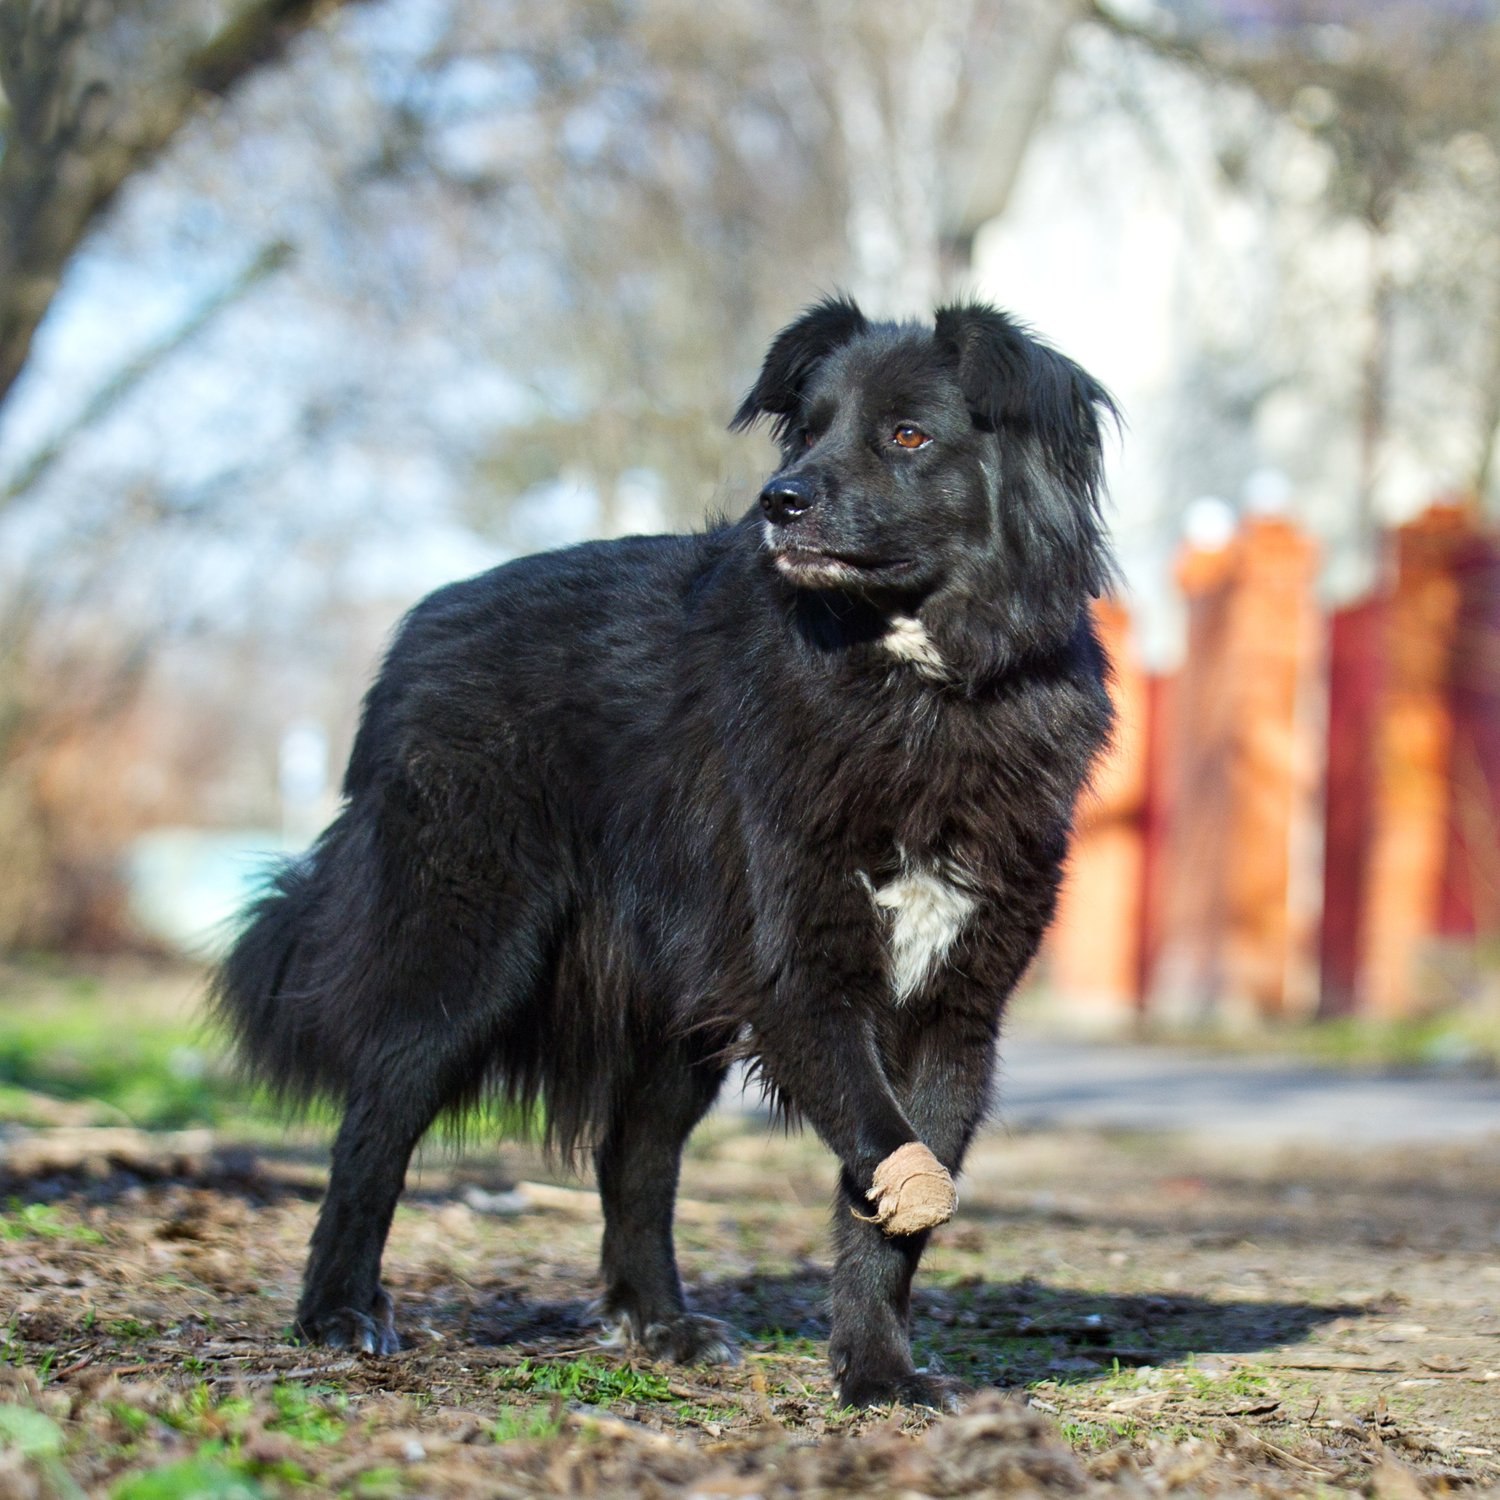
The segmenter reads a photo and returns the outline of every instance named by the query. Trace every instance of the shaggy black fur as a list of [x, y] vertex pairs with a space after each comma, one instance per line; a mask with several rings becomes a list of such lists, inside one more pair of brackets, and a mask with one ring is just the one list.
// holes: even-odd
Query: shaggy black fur
[[1101, 388], [1079, 368], [985, 305], [940, 309], [933, 326], [870, 324], [849, 300], [826, 300], [779, 334], [733, 425], [773, 419], [784, 459], [749, 515], [701, 535], [621, 539], [524, 559], [437, 592], [411, 611], [367, 700], [337, 820], [259, 905], [217, 979], [216, 1004], [251, 1068], [291, 1101], [324, 1095], [345, 1107], [297, 1316], [304, 1337], [378, 1352], [398, 1347], [379, 1260], [412, 1149], [435, 1118], [489, 1092], [542, 1104], [553, 1143], [593, 1149], [605, 1214], [602, 1311], [653, 1355], [683, 1360], [734, 1357], [729, 1330], [686, 1311], [670, 1238], [680, 1151], [736, 1054], [752, 1057], [782, 1105], [809, 1121], [840, 1160], [830, 1355], [844, 1402], [945, 1401], [944, 1384], [913, 1369], [907, 1334], [909, 1286], [927, 1236], [889, 1237], [860, 1217], [875, 1165], [903, 1142], [922, 1140], [955, 1174], [987, 1104], [1000, 1013], [1050, 919], [1075, 800], [1110, 729], [1105, 665], [1087, 610], [1111, 573], [1099, 516]]

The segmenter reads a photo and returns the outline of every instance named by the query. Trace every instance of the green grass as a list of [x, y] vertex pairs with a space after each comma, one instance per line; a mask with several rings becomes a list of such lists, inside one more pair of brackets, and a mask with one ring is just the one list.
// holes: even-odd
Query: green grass
[[[1139, 1368], [1113, 1361], [1111, 1369], [1092, 1378], [1062, 1376], [1031, 1382], [1028, 1389], [1046, 1411], [1055, 1413], [1060, 1431], [1075, 1450], [1088, 1455], [1125, 1442], [1137, 1446], [1157, 1437], [1177, 1443], [1214, 1433], [1216, 1422], [1235, 1413], [1225, 1403], [1285, 1400], [1284, 1386], [1274, 1386], [1269, 1374], [1241, 1364], [1215, 1373], [1199, 1367], [1191, 1354], [1181, 1363]], [[1111, 1409], [1120, 1398], [1138, 1394], [1155, 1393], [1158, 1399], [1149, 1413], [1136, 1410], [1133, 1401], [1128, 1412]], [[1309, 1387], [1306, 1398], [1311, 1405], [1317, 1389]]]
[[405, 1480], [400, 1470], [392, 1466], [382, 1466], [368, 1470], [357, 1477], [350, 1486], [340, 1493], [353, 1500], [392, 1500], [406, 1492]]
[[42, 1493], [60, 1500], [82, 1500], [83, 1493], [68, 1475], [61, 1461], [67, 1442], [63, 1430], [47, 1415], [28, 1406], [6, 1403], [0, 1405], [0, 1447], [21, 1455], [44, 1482]]
[[192, 1435], [213, 1436], [226, 1429], [231, 1430], [253, 1410], [253, 1403], [245, 1396], [229, 1396], [220, 1398], [208, 1383], [200, 1382], [179, 1401], [163, 1413], [163, 1420], [179, 1431]]
[[252, 1090], [235, 1081], [228, 1063], [181, 1004], [193, 981], [181, 975], [165, 982], [159, 1004], [135, 1005], [137, 981], [129, 998], [116, 994], [106, 982], [94, 977], [65, 978], [8, 967], [0, 971], [0, 1117], [26, 1120], [36, 1115], [36, 1096], [74, 1105], [89, 1105], [95, 1123], [130, 1123], [144, 1128], [167, 1129], [219, 1125], [238, 1116], [270, 1113]]
[[1198, 1369], [1194, 1361], [1190, 1358], [1181, 1373], [1181, 1379], [1193, 1396], [1225, 1395], [1244, 1398], [1255, 1398], [1265, 1394], [1269, 1385], [1268, 1377], [1245, 1367], [1236, 1367], [1227, 1374], [1219, 1377], [1211, 1376]]
[[108, 1402], [107, 1408], [111, 1415], [125, 1431], [133, 1435], [140, 1435], [151, 1425], [151, 1416], [146, 1410], [122, 1400]]
[[1143, 1382], [1143, 1378], [1139, 1369], [1129, 1366], [1122, 1366], [1118, 1358], [1114, 1358], [1110, 1372], [1099, 1384], [1099, 1390], [1115, 1393], [1131, 1392], [1141, 1389]]
[[[195, 1455], [122, 1480], [111, 1492], [112, 1500], [261, 1500], [267, 1493], [258, 1481], [255, 1467], [227, 1451], [222, 1443], [208, 1443]], [[308, 1476], [301, 1471], [296, 1475], [278, 1474], [292, 1482], [305, 1481]]]
[[[1500, 1074], [1500, 944], [1492, 938], [1477, 945], [1472, 961], [1462, 963], [1463, 985], [1431, 983], [1426, 989], [1432, 1009], [1428, 1014], [1388, 1020], [1350, 1017], [1258, 1024], [1204, 1022], [1195, 1024], [1166, 1023], [1148, 1014], [1134, 1034], [1135, 1039], [1169, 1045], [1179, 1044], [1233, 1052], [1291, 1055], [1342, 1069], [1458, 1069]], [[1044, 1032], [1057, 1025], [1055, 997], [1043, 984], [1025, 988], [1010, 1008], [1010, 1026]]]
[[1166, 1044], [1181, 1043], [1235, 1052], [1285, 1054], [1337, 1068], [1375, 1070], [1462, 1070], [1488, 1074], [1500, 1072], [1500, 1013], [1493, 1005], [1448, 1009], [1429, 1016], [1387, 1020], [1352, 1017], [1260, 1028], [1241, 1033], [1205, 1027], [1179, 1028], [1147, 1024], [1142, 1039]]
[[535, 1361], [526, 1357], [514, 1368], [497, 1372], [496, 1383], [501, 1389], [554, 1396], [596, 1405], [619, 1401], [665, 1401], [672, 1397], [668, 1378], [653, 1371], [639, 1369], [627, 1364], [613, 1364], [592, 1355], [565, 1361]]
[[[225, 1041], [206, 1022], [203, 1007], [205, 976], [183, 968], [154, 974], [122, 970], [118, 978], [69, 972], [64, 960], [0, 961], [0, 1121], [43, 1126], [56, 1123], [127, 1124], [146, 1129], [212, 1128], [257, 1142], [283, 1139], [286, 1113], [261, 1089], [238, 1078]], [[540, 1135], [540, 1114], [490, 1102], [438, 1123], [433, 1136], [445, 1146], [472, 1139], [528, 1139]], [[298, 1117], [316, 1133], [325, 1135], [336, 1119], [334, 1111], [316, 1103]], [[60, 1122], [59, 1108], [73, 1112]]]
[[51, 1457], [61, 1453], [64, 1445], [63, 1431], [50, 1417], [29, 1407], [0, 1403], [0, 1445], [15, 1449], [29, 1458]]
[[127, 1317], [108, 1321], [104, 1326], [104, 1331], [112, 1337], [124, 1340], [138, 1340], [152, 1338], [157, 1331], [149, 1325], [132, 1317]]
[[41, 1203], [23, 1204], [13, 1197], [9, 1204], [9, 1211], [0, 1215], [0, 1240], [22, 1240], [30, 1238], [67, 1239], [90, 1243], [101, 1243], [104, 1237], [99, 1231], [62, 1218], [55, 1207]]
[[26, 1368], [30, 1362], [29, 1352], [23, 1340], [17, 1334], [16, 1325], [13, 1319], [10, 1324], [0, 1329], [0, 1363], [17, 1368]]
[[1130, 1418], [1106, 1418], [1096, 1420], [1063, 1419], [1059, 1423], [1060, 1431], [1071, 1446], [1086, 1453], [1111, 1447], [1120, 1442], [1133, 1440], [1139, 1436], [1139, 1425]]
[[[192, 1455], [121, 1480], [112, 1492], [112, 1500], [196, 1500], [200, 1497], [227, 1500], [256, 1500], [267, 1492], [262, 1481], [274, 1481], [274, 1493], [284, 1493], [284, 1486], [305, 1487], [312, 1482], [307, 1466], [290, 1459], [266, 1461], [249, 1458], [243, 1450], [243, 1425], [252, 1413], [253, 1403], [242, 1395], [219, 1399], [209, 1385], [201, 1383], [158, 1413], [163, 1425], [189, 1438], [204, 1439]], [[274, 1413], [265, 1427], [311, 1449], [338, 1442], [346, 1435], [346, 1398], [328, 1388], [282, 1381], [269, 1393]], [[108, 1410], [131, 1437], [142, 1437], [152, 1425], [151, 1414], [125, 1401], [115, 1401]], [[353, 1492], [373, 1498], [392, 1490], [378, 1486]]]
[[556, 1435], [561, 1429], [563, 1417], [561, 1402], [555, 1402], [547, 1407], [502, 1408], [490, 1430], [490, 1436], [495, 1443], [500, 1444], [521, 1440], [541, 1440]]
[[344, 1434], [346, 1424], [344, 1416], [348, 1398], [327, 1388], [306, 1386], [293, 1382], [277, 1383], [272, 1392], [272, 1400], [278, 1414], [267, 1425], [270, 1430], [280, 1432], [298, 1442], [310, 1445], [319, 1445], [338, 1441]]
[[1500, 1017], [1476, 1011], [1461, 1011], [1430, 1017], [1399, 1020], [1341, 1019], [1309, 1024], [1288, 1033], [1293, 1049], [1318, 1060], [1347, 1066], [1400, 1068], [1463, 1067], [1491, 1070], [1500, 1069]]
[[786, 1332], [778, 1328], [761, 1332], [755, 1339], [767, 1356], [791, 1356], [807, 1358], [821, 1358], [826, 1352], [826, 1343], [812, 1337]]

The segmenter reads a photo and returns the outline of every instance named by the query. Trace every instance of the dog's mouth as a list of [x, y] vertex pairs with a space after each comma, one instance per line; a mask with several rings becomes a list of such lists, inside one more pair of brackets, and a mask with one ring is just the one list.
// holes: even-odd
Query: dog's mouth
[[856, 586], [899, 574], [910, 567], [908, 560], [876, 558], [824, 549], [782, 544], [771, 548], [773, 564], [788, 581], [803, 587], [825, 587]]

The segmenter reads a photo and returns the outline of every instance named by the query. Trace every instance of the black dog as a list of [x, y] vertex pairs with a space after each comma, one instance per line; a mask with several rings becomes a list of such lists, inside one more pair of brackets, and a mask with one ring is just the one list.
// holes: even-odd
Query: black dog
[[1075, 801], [1111, 726], [1105, 664], [1087, 609], [1111, 575], [1099, 514], [1101, 417], [1110, 399], [1084, 371], [985, 305], [941, 309], [934, 326], [871, 324], [849, 300], [826, 300], [779, 334], [733, 426], [773, 419], [784, 459], [749, 515], [700, 535], [621, 539], [528, 558], [439, 591], [412, 610], [366, 702], [338, 819], [260, 904], [217, 979], [216, 1002], [251, 1067], [287, 1098], [330, 1097], [345, 1107], [296, 1321], [303, 1337], [384, 1354], [398, 1346], [379, 1261], [411, 1152], [435, 1117], [493, 1091], [526, 1105], [540, 1099], [554, 1144], [592, 1147], [604, 1210], [603, 1312], [653, 1356], [685, 1361], [734, 1358], [728, 1329], [686, 1311], [670, 1238], [680, 1151], [736, 1055], [751, 1057], [781, 1105], [810, 1122], [840, 1161], [830, 1355], [843, 1402], [943, 1402], [945, 1386], [913, 1369], [908, 1340], [909, 1287], [930, 1227], [952, 1212], [951, 1180], [986, 1109], [999, 1017], [1051, 917]]

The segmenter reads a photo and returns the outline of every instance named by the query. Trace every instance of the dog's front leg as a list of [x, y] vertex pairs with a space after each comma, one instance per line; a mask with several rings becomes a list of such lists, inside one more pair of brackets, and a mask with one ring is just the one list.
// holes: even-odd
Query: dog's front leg
[[[871, 1024], [845, 1003], [821, 1001], [806, 993], [794, 1007], [789, 995], [778, 1008], [783, 1023], [756, 1027], [762, 1065], [790, 1103], [805, 1116], [839, 1158], [841, 1168], [834, 1226], [835, 1257], [830, 1354], [842, 1403], [859, 1406], [896, 1401], [937, 1406], [950, 1404], [947, 1386], [915, 1370], [909, 1344], [909, 1288], [932, 1225], [950, 1214], [954, 1200], [950, 1171], [956, 1169], [963, 1147], [927, 1088], [911, 1100], [921, 1109], [908, 1112], [889, 1080]], [[911, 1230], [880, 1219], [880, 1194], [875, 1186], [884, 1164], [919, 1152], [928, 1157], [947, 1189], [946, 1206]]]
[[[957, 1404], [956, 1384], [915, 1367], [910, 1348], [910, 1297], [912, 1280], [929, 1235], [888, 1235], [858, 1214], [858, 1185], [843, 1176], [840, 1183], [834, 1230], [836, 1254], [831, 1292], [832, 1328], [830, 1356], [842, 1403], [857, 1406], [896, 1401], [947, 1409]], [[895, 1043], [903, 1062], [897, 1094], [917, 1130], [950, 1172], [957, 1174], [969, 1142], [987, 1107], [994, 1062], [994, 1023], [981, 1006], [968, 1011], [934, 1016]]]
[[771, 845], [751, 867], [755, 905], [755, 958], [765, 983], [746, 1014], [763, 1071], [798, 1114], [804, 1116], [840, 1160], [861, 1213], [892, 1233], [911, 1234], [946, 1221], [956, 1204], [952, 1181], [900, 1104], [882, 1059], [877, 1033], [892, 1020], [892, 1003], [884, 939], [864, 884], [854, 879], [833, 882], [807, 864], [807, 851]]
[[[889, 1227], [892, 1179], [889, 1164], [894, 1162], [898, 1173], [913, 1158], [947, 1177], [946, 1170], [934, 1161], [897, 1098], [886, 1075], [870, 1020], [844, 998], [829, 998], [829, 991], [813, 982], [780, 985], [778, 996], [766, 1015], [754, 1023], [754, 1045], [766, 1075], [795, 1110], [808, 1121], [838, 1158], [862, 1217]], [[951, 1201], [945, 1213], [941, 1207], [924, 1223], [896, 1226], [910, 1231], [931, 1227], [951, 1214]]]
[[[768, 1078], [792, 1108], [809, 1122], [838, 1158], [841, 1165], [831, 1350], [842, 1398], [853, 1405], [904, 1399], [932, 1404], [940, 1393], [913, 1370], [906, 1327], [910, 1283], [929, 1230], [949, 1218], [957, 1201], [951, 1174], [963, 1149], [950, 1130], [930, 1141], [924, 1125], [945, 1123], [924, 1094], [916, 1097], [928, 1119], [907, 1108], [882, 1055], [891, 1031], [906, 1029], [893, 1015], [886, 951], [863, 884], [855, 880], [830, 884], [783, 845], [752, 866], [756, 904], [756, 956], [767, 982], [749, 1015], [755, 1051]], [[910, 1074], [901, 1067], [902, 1090]]]

